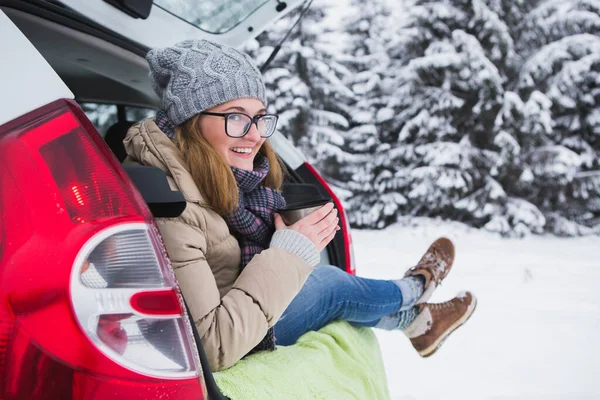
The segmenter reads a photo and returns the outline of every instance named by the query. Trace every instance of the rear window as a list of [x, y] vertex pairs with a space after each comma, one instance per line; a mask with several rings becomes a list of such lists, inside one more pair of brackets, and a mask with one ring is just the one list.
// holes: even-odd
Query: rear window
[[185, 21], [207, 32], [214, 34], [219, 34], [224, 33], [232, 29], [250, 16], [255, 11], [270, 0], [212, 0], [208, 1], [186, 0], [154, 0], [153, 3], [157, 6]]
[[[155, 116], [156, 110], [147, 108], [109, 104], [94, 103], [88, 102], [80, 102], [79, 104], [86, 115], [102, 136], [104, 137], [107, 131], [119, 121], [125, 120], [131, 122], [137, 122], [143, 119]], [[119, 118], [119, 113], [121, 113], [121, 118]]]

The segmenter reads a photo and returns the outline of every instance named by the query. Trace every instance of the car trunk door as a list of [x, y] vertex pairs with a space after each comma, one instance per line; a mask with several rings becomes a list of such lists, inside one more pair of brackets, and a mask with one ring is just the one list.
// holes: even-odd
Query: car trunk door
[[168, 46], [186, 39], [206, 39], [238, 48], [246, 41], [255, 37], [273, 22], [303, 3], [304, 0], [286, 0], [285, 3], [275, 0], [154, 0], [149, 16], [144, 19], [131, 15], [103, 0], [61, 0], [61, 3], [112, 31], [149, 48]]

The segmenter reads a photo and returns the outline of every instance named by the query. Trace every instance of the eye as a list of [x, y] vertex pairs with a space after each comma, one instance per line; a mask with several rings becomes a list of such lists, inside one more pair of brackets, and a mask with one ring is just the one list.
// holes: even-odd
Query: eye
[[244, 116], [241, 114], [230, 114], [229, 117], [230, 121], [234, 122], [238, 122], [244, 119]]

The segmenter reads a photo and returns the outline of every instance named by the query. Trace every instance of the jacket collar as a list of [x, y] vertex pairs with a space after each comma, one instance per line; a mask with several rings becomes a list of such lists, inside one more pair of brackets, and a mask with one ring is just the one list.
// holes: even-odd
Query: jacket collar
[[180, 152], [170, 138], [165, 135], [158, 127], [153, 119], [146, 119], [137, 124], [133, 125], [129, 130], [124, 141], [125, 148], [128, 156], [127, 161], [134, 161], [142, 164], [159, 168], [168, 176], [174, 180], [179, 190], [187, 201], [201, 204], [205, 202], [193, 179], [188, 166], [184, 160]]

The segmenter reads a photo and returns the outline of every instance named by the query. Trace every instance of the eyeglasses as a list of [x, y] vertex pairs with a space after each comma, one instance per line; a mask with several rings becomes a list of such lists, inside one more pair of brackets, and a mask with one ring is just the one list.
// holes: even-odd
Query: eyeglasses
[[273, 135], [276, 128], [278, 119], [278, 115], [270, 114], [257, 115], [252, 117], [246, 114], [237, 112], [231, 113], [217, 113], [204, 111], [204, 112], [199, 113], [203, 115], [218, 116], [225, 118], [225, 131], [228, 136], [234, 138], [240, 138], [246, 135], [250, 129], [253, 122], [255, 124], [262, 138], [267, 138]]

